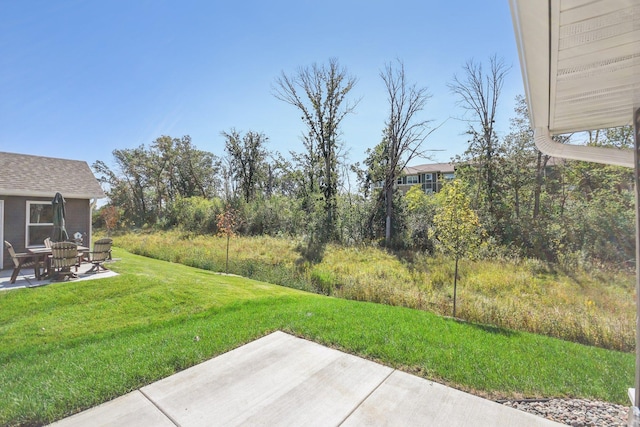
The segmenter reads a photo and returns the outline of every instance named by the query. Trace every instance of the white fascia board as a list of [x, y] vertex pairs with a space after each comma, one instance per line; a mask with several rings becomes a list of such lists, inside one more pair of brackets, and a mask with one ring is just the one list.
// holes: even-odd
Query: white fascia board
[[529, 114], [532, 127], [548, 127], [549, 123], [549, 66], [550, 62], [549, 47], [549, 2], [544, 0], [526, 1], [510, 0], [512, 18], [525, 90]]

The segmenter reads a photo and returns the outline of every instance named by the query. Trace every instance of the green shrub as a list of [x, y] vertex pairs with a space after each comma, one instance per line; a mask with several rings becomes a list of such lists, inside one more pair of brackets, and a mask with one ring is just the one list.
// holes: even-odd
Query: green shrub
[[190, 197], [188, 198], [178, 198], [170, 208], [171, 214], [169, 215], [172, 220], [170, 225], [174, 225], [184, 232], [188, 232], [200, 234], [213, 234], [217, 231], [216, 222], [217, 215], [221, 213], [224, 209], [223, 203], [219, 198], [209, 199], [201, 197]]

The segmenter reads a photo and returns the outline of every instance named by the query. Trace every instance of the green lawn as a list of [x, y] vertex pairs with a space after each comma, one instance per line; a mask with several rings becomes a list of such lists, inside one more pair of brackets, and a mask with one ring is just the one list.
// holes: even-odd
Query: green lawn
[[48, 286], [0, 293], [0, 425], [25, 425], [50, 422], [118, 396], [246, 343], [275, 330], [281, 330], [425, 377], [493, 398], [520, 397], [579, 397], [626, 403], [626, 389], [633, 384], [634, 355], [586, 346], [546, 337], [460, 322], [417, 310], [327, 297], [238, 277], [221, 275], [180, 265], [137, 256], [116, 248], [113, 255], [120, 260], [110, 266], [121, 276], [101, 280], [52, 284]]

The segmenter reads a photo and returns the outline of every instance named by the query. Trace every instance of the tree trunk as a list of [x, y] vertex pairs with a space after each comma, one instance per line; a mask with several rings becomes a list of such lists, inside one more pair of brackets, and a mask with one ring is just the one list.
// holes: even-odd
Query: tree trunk
[[455, 263], [454, 282], [454, 287], [453, 308], [453, 316], [455, 319], [456, 315], [456, 306], [457, 288], [458, 268], [459, 257], [460, 256], [456, 255]]
[[391, 227], [392, 223], [393, 201], [393, 186], [387, 186], [386, 193], [386, 209], [385, 240], [387, 248], [391, 245]]
[[327, 150], [323, 150], [328, 153], [325, 155], [325, 170], [324, 175], [325, 182], [324, 195], [325, 199], [326, 221], [325, 236], [323, 236], [323, 241], [331, 241], [335, 239], [335, 233], [336, 227], [335, 223], [336, 217], [336, 193], [334, 189], [335, 184], [333, 178], [333, 171], [335, 168], [335, 164], [332, 157], [332, 148], [330, 145]]
[[540, 201], [542, 182], [542, 152], [538, 151], [537, 155], [536, 174], [536, 183], [534, 193], [534, 202], [533, 219], [535, 219], [539, 216], [540, 208]]
[[230, 236], [231, 235], [227, 234], [227, 238], [226, 253], [226, 262], [225, 273], [228, 274], [228, 270], [229, 252], [230, 240]]

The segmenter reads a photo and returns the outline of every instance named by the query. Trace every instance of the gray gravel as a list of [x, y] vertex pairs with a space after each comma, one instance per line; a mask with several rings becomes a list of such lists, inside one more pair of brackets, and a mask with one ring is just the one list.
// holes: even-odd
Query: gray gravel
[[627, 425], [629, 407], [604, 402], [592, 401], [580, 399], [551, 399], [547, 400], [511, 401], [500, 402], [505, 405], [543, 417], [558, 422], [571, 426], [575, 426], [614, 427]]

